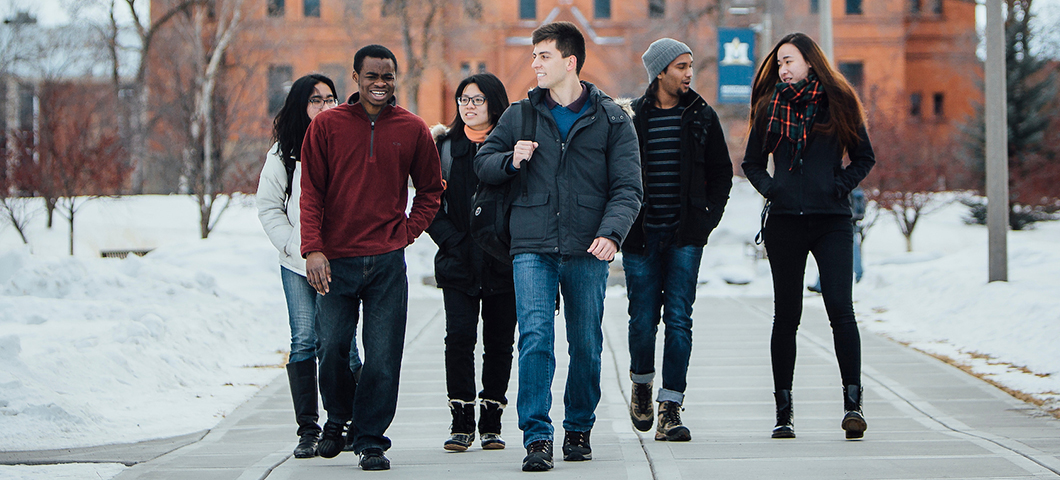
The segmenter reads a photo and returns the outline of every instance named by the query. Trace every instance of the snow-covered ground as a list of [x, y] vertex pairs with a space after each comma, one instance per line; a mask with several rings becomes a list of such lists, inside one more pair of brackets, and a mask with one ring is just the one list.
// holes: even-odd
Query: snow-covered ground
[[[51, 230], [44, 228], [43, 212], [36, 212], [27, 231], [31, 246], [24, 246], [11, 225], [0, 226], [0, 451], [61, 448], [137, 441], [199, 431], [213, 426], [282, 371], [289, 335], [275, 252], [258, 223], [252, 197], [241, 198], [225, 214], [208, 240], [199, 240], [197, 206], [188, 196], [142, 196], [88, 201], [77, 215], [75, 257], [67, 256], [68, 226], [60, 216]], [[1060, 274], [1060, 222], [1041, 223], [1036, 230], [1009, 233], [1009, 282], [987, 284], [986, 228], [962, 223], [966, 208], [956, 202], [921, 220], [913, 237], [914, 253], [906, 253], [904, 240], [891, 218], [883, 217], [867, 233], [864, 247], [865, 277], [855, 288], [856, 311], [862, 327], [967, 365], [1001, 385], [1027, 393], [1057, 409], [1060, 400]], [[721, 225], [712, 236], [702, 264], [700, 296], [772, 295], [768, 267], [748, 244], [757, 232], [761, 199], [746, 182], [738, 181]], [[111, 478], [123, 469], [119, 464], [45, 467], [0, 466], [2, 478]], [[432, 273], [435, 246], [425, 235], [407, 250], [411, 297], [441, 298], [439, 291], [419, 281]], [[149, 255], [121, 260], [99, 258], [100, 250], [154, 248]], [[820, 296], [807, 293], [807, 305], [821, 304]], [[812, 282], [816, 274], [811, 261], [806, 281]], [[724, 280], [750, 282], [735, 286]]]

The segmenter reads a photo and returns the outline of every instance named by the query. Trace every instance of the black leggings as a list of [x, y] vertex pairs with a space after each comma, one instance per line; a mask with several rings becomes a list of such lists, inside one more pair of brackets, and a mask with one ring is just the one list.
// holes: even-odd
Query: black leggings
[[852, 305], [853, 246], [853, 226], [850, 217], [839, 215], [771, 215], [767, 221], [764, 232], [764, 241], [770, 264], [774, 286], [775, 310], [771, 342], [771, 353], [775, 390], [791, 390], [796, 356], [796, 334], [802, 312], [805, 269], [808, 254], [812, 253], [820, 270], [821, 288], [826, 310], [832, 330], [835, 350], [840, 369], [843, 385], [860, 385], [861, 354], [859, 334]]

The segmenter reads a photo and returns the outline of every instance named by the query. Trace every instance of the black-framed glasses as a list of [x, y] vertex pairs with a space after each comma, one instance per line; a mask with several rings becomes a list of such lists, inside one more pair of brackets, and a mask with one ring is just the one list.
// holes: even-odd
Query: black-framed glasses
[[325, 105], [333, 107], [338, 105], [338, 99], [334, 97], [323, 98], [319, 96], [313, 96], [309, 98], [309, 102], [313, 107], [320, 108]]
[[483, 106], [486, 102], [486, 97], [479, 95], [471, 97], [463, 96], [457, 98], [457, 103], [462, 106], [468, 105], [469, 103], [475, 106]]

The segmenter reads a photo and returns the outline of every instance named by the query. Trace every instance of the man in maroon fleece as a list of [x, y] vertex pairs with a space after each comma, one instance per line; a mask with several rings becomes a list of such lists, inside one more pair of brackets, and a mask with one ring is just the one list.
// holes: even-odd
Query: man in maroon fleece
[[[383, 454], [392, 444], [384, 434], [395, 414], [407, 313], [407, 282], [404, 249], [426, 229], [437, 211], [443, 191], [439, 155], [424, 120], [395, 104], [394, 95], [397, 62], [393, 53], [381, 45], [369, 45], [355, 53], [353, 79], [360, 89], [344, 104], [319, 114], [310, 125], [301, 152], [303, 171], [300, 202], [302, 254], [307, 260], [307, 279], [320, 295], [318, 315], [320, 393], [328, 416], [318, 448], [319, 455], [330, 459], [345, 447], [347, 434], [364, 470], [388, 470], [390, 461]], [[364, 313], [361, 335], [364, 354], [363, 367], [351, 370], [350, 351], [355, 341], [359, 307]], [[416, 189], [411, 212], [406, 216], [409, 177]]]

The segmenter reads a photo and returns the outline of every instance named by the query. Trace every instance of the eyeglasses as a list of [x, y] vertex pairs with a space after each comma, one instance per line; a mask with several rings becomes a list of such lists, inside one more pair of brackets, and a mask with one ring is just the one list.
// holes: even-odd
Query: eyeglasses
[[309, 98], [309, 102], [312, 106], [316, 108], [320, 108], [324, 105], [331, 107], [338, 106], [338, 99], [334, 97], [322, 98], [319, 96], [313, 96]]
[[457, 98], [457, 103], [462, 106], [468, 105], [469, 103], [475, 106], [483, 106], [486, 102], [486, 97], [479, 95], [473, 97], [463, 96]]

